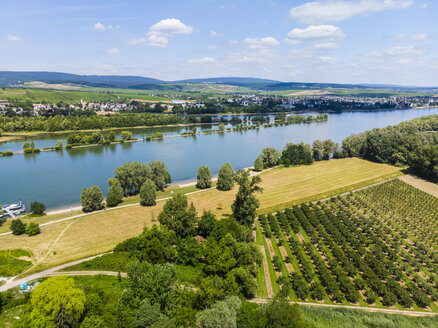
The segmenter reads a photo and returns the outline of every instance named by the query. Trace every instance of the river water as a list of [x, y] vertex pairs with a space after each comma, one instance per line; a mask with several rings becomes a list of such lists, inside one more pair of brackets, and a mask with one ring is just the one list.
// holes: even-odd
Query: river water
[[[153, 160], [162, 160], [168, 168], [174, 182], [186, 181], [195, 179], [198, 168], [202, 165], [207, 165], [215, 175], [224, 162], [229, 162], [236, 169], [250, 166], [264, 147], [274, 147], [281, 150], [287, 142], [300, 142], [311, 143], [316, 139], [331, 139], [339, 143], [346, 137], [354, 133], [359, 133], [369, 129], [391, 125], [425, 115], [438, 114], [438, 108], [425, 109], [371, 112], [349, 112], [338, 114], [329, 114], [328, 121], [266, 128], [237, 132], [228, 132], [219, 134], [201, 135], [194, 137], [182, 137], [166, 138], [161, 141], [143, 141], [121, 144], [71, 149], [60, 152], [43, 152], [39, 154], [21, 154], [8, 157], [0, 157], [0, 204], [16, 202], [21, 198], [27, 206], [32, 201], [42, 201], [49, 209], [78, 205], [82, 188], [97, 184], [106, 196], [107, 190], [107, 180], [114, 175], [114, 169], [128, 161], [137, 161], [147, 163]], [[187, 128], [169, 128], [139, 129], [130, 130], [139, 138], [161, 131], [167, 136], [178, 135]], [[35, 145], [39, 148], [54, 146], [60, 136], [35, 139]], [[9, 150], [22, 150], [22, 141], [0, 144], [0, 151]], [[207, 126], [202, 129], [212, 128]]]

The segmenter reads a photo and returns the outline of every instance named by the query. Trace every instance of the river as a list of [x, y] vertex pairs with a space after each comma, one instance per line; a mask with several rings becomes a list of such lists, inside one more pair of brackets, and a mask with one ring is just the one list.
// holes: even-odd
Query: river
[[[215, 176], [223, 163], [228, 162], [236, 169], [250, 166], [264, 147], [274, 147], [281, 150], [287, 142], [300, 142], [311, 143], [316, 139], [331, 139], [339, 143], [346, 137], [354, 133], [359, 133], [369, 129], [391, 125], [425, 115], [438, 114], [438, 108], [373, 112], [347, 112], [339, 114], [329, 114], [327, 121], [266, 128], [236, 132], [185, 137], [166, 138], [161, 141], [149, 141], [72, 149], [59, 152], [43, 152], [39, 154], [23, 154], [0, 158], [0, 204], [16, 202], [21, 198], [27, 206], [33, 201], [41, 201], [50, 209], [78, 205], [82, 188], [98, 185], [106, 196], [107, 190], [107, 180], [114, 175], [114, 169], [128, 161], [137, 161], [147, 163], [153, 160], [162, 160], [168, 168], [174, 182], [180, 182], [195, 179], [198, 168], [202, 165], [207, 165]], [[161, 131], [166, 135], [178, 135], [187, 128], [171, 127], [169, 128], [133, 129], [134, 136], [139, 138]], [[58, 137], [44, 137], [35, 140], [35, 145], [40, 148], [54, 146]], [[0, 145], [0, 151], [11, 150], [21, 150], [22, 142], [8, 142]], [[212, 128], [207, 126], [202, 129]]]

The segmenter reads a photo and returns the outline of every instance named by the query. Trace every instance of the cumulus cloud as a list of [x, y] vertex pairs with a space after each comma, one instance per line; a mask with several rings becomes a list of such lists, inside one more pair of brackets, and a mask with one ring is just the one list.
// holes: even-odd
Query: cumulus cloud
[[109, 54], [119, 54], [120, 52], [120, 50], [116, 48], [114, 48], [106, 50], [106, 53]]
[[188, 60], [187, 63], [191, 64], [195, 64], [210, 63], [214, 63], [217, 61], [213, 58], [211, 57], [205, 57], [198, 59]]
[[172, 18], [167, 18], [155, 24], [150, 27], [150, 32], [160, 33], [173, 34], [190, 34], [193, 32], [193, 28], [183, 23], [178, 19]]
[[345, 36], [344, 32], [338, 27], [331, 25], [312, 25], [305, 28], [295, 28], [288, 33], [285, 41], [291, 44], [296, 44], [300, 43], [304, 41], [330, 41], [343, 39]]
[[7, 41], [12, 42], [17, 42], [21, 41], [21, 37], [14, 35], [9, 34], [6, 38]]
[[266, 37], [262, 38], [247, 38], [243, 40], [243, 43], [249, 47], [251, 49], [263, 49], [272, 47], [280, 45], [279, 44], [279, 42], [273, 37]]
[[360, 1], [320, 1], [308, 2], [302, 5], [293, 8], [289, 11], [292, 17], [299, 22], [307, 24], [318, 24], [330, 22], [335, 22], [347, 19], [356, 15], [392, 9], [405, 9], [413, 4], [413, 0], [362, 0]]
[[137, 45], [146, 44], [150, 46], [157, 47], [167, 47], [169, 42], [170, 37], [176, 34], [190, 34], [193, 32], [193, 28], [185, 24], [178, 19], [172, 18], [168, 18], [160, 21], [154, 25], [150, 26], [149, 31], [146, 35], [146, 38], [144, 37], [128, 40], [127, 43], [133, 45]]

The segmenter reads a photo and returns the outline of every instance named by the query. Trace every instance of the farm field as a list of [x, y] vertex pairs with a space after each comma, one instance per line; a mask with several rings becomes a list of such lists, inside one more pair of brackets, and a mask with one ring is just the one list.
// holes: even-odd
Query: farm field
[[[272, 289], [275, 293], [283, 293], [289, 296], [291, 300], [332, 304], [355, 305], [397, 309], [423, 310], [438, 312], [438, 199], [399, 180], [395, 179], [384, 183], [331, 199], [292, 207], [274, 214], [261, 215], [256, 223], [257, 245], [265, 251], [269, 270], [263, 270], [267, 267], [260, 265], [259, 272], [263, 272], [263, 281], [272, 281]], [[258, 297], [266, 297], [267, 288], [259, 283]]]
[[[7, 250], [13, 248], [20, 248], [30, 252], [35, 266], [32, 270], [36, 271], [63, 263], [108, 251], [120, 242], [126, 239], [140, 234], [144, 226], [150, 226], [155, 223], [165, 201], [159, 201], [155, 207], [143, 207], [138, 205], [90, 214], [76, 219], [61, 222], [41, 227], [42, 234], [33, 237], [8, 235], [0, 236], [0, 250]], [[261, 174], [263, 193], [257, 195], [261, 202], [260, 213], [265, 212], [272, 209], [324, 198], [369, 185], [401, 174], [400, 169], [393, 166], [378, 164], [355, 158], [335, 160], [317, 162], [310, 166], [304, 166], [284, 168], [280, 167], [266, 171]], [[189, 202], [193, 202], [200, 215], [204, 209], [213, 211], [218, 217], [231, 214], [231, 205], [234, 199], [237, 187], [232, 190], [225, 192], [212, 189], [188, 195]], [[71, 216], [71, 213], [58, 214], [53, 218], [60, 219]], [[44, 222], [50, 221], [50, 216], [44, 216], [39, 219]], [[182, 192], [193, 191], [193, 187], [189, 187]], [[40, 220], [36, 217], [34, 221]]]

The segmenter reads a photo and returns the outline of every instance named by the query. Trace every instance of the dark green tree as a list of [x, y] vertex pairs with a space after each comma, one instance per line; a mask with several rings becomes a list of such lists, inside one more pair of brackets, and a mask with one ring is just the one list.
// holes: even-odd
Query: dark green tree
[[38, 215], [42, 215], [43, 214], [45, 210], [45, 206], [44, 204], [40, 202], [34, 201], [35, 202], [31, 202], [30, 207], [32, 214]]
[[202, 215], [198, 224], [198, 234], [206, 238], [212, 233], [215, 228], [216, 224], [216, 218], [214, 214], [212, 212], [208, 211], [204, 211]]
[[150, 174], [148, 177], [155, 183], [157, 190], [161, 190], [163, 191], [166, 185], [171, 183], [171, 177], [166, 167], [163, 162], [159, 161], [151, 161], [149, 164], [150, 170]]
[[254, 176], [250, 178], [249, 172], [244, 170], [239, 170], [236, 174], [236, 181], [239, 186], [239, 190], [236, 195], [236, 197], [231, 207], [232, 207], [233, 216], [239, 223], [247, 226], [251, 226], [254, 221], [256, 215], [256, 211], [259, 206], [259, 202], [253, 193], [257, 192], [261, 192], [263, 189], [256, 185], [261, 182], [260, 176]]
[[212, 185], [212, 175], [211, 171], [208, 167], [204, 165], [199, 168], [197, 175], [197, 182], [196, 187], [202, 189], [210, 188]]
[[14, 235], [20, 235], [25, 233], [26, 231], [26, 224], [21, 221], [20, 219], [15, 219], [13, 220], [12, 221], [10, 227], [11, 230]]
[[156, 188], [155, 184], [152, 180], [148, 178], [144, 183], [141, 188], [140, 191], [140, 204], [143, 206], [152, 206], [156, 205]]
[[69, 315], [65, 310], [65, 306], [61, 303], [58, 310], [55, 315], [54, 320], [53, 318], [54, 326], [56, 328], [77, 328], [79, 325], [74, 316]]
[[106, 204], [109, 206], [115, 206], [122, 202], [123, 197], [124, 193], [119, 180], [116, 178], [110, 178], [108, 181], [109, 187], [108, 194], [106, 200]]
[[175, 231], [176, 235], [181, 237], [194, 236], [196, 233], [196, 225], [197, 221], [196, 214], [196, 210], [192, 204], [189, 208], [187, 197], [181, 194], [175, 194], [171, 199], [167, 200], [164, 206], [162, 211], [158, 217], [160, 224], [165, 225], [171, 230]]
[[219, 190], [225, 191], [230, 190], [232, 189], [234, 185], [235, 180], [234, 182], [235, 173], [230, 163], [226, 163], [220, 168], [216, 187]]
[[264, 168], [268, 168], [273, 167], [279, 164], [280, 156], [280, 152], [276, 149], [271, 147], [267, 147], [262, 150], [262, 156], [263, 164]]

